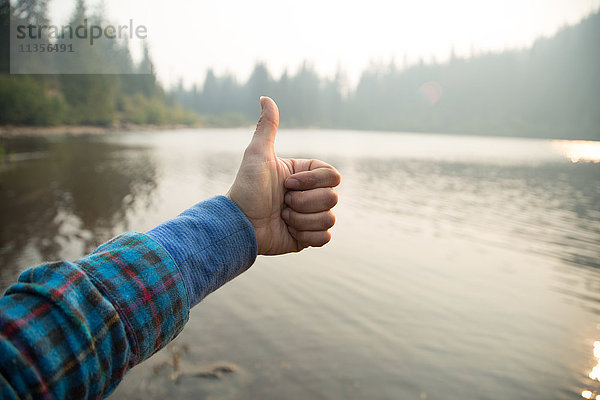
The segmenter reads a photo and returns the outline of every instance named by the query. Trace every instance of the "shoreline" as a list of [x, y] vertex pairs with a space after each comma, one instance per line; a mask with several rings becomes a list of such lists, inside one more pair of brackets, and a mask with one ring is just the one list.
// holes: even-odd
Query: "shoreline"
[[[108, 126], [80, 125], [34, 126], [0, 125], [0, 139], [24, 137], [46, 137], [69, 136], [89, 136], [133, 132], [153, 132], [165, 130], [179, 130], [212, 128], [216, 129], [247, 128], [252, 128], [253, 124], [231, 125], [224, 125], [207, 123], [190, 125], [178, 124], [154, 125], [144, 125], [125, 123], [118, 123]], [[325, 128], [325, 130], [337, 130], [357, 132], [373, 132], [386, 134], [403, 133], [430, 135], [450, 135], [472, 137], [537, 139], [546, 140], [600, 142], [600, 138], [582, 138], [546, 137], [510, 134], [506, 135], [484, 135], [465, 132], [443, 132], [378, 130], [343, 128]], [[307, 128], [302, 127], [287, 127], [291, 130], [300, 129], [323, 129], [316, 127]]]
[[201, 128], [201, 125], [148, 125], [126, 124], [120, 124], [118, 125], [103, 126], [83, 125], [61, 125], [49, 127], [50, 126], [11, 126], [13, 125], [0, 126], [0, 138], [32, 137], [71, 136], [102, 135], [106, 134], [139, 131], [144, 131], [175, 130]]

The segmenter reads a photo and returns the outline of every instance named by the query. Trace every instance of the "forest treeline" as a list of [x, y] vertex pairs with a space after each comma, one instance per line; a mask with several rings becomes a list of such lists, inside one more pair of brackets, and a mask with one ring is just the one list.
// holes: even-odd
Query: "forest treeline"
[[[258, 96], [272, 96], [280, 106], [282, 126], [477, 134], [600, 140], [600, 45], [600, 12], [593, 13], [576, 25], [564, 27], [554, 37], [538, 39], [530, 48], [475, 54], [468, 57], [457, 57], [453, 53], [445, 63], [434, 62], [373, 64], [363, 72], [356, 86], [349, 88], [342, 69], [332, 78], [321, 77], [310, 63], [304, 63], [294, 72], [274, 77], [264, 63], [257, 63], [248, 79], [242, 82], [229, 74], [217, 76], [210, 68], [203, 81], [189, 88], [180, 85], [167, 92], [153, 74], [100, 75], [8, 75], [9, 53], [8, 22], [40, 25], [48, 22], [47, 10], [50, 0], [18, 0], [9, 8], [9, 0], [0, 0], [1, 35], [0, 72], [0, 125], [50, 125], [73, 124], [111, 125], [120, 123], [210, 125], [232, 126], [249, 124], [256, 119]], [[117, 65], [133, 71], [153, 71], [152, 60], [146, 48], [141, 62], [134, 64], [126, 41], [102, 40], [90, 48], [90, 54], [77, 58], [78, 62], [107, 70]], [[84, 0], [75, 0], [76, 7], [69, 22], [75, 26], [86, 18], [92, 23], [107, 24], [101, 11], [89, 12]]]
[[272, 96], [280, 107], [282, 125], [289, 127], [316, 127], [426, 132], [439, 132], [557, 138], [600, 139], [600, 12], [595, 12], [576, 25], [562, 28], [554, 37], [537, 39], [531, 48], [474, 55], [466, 59], [452, 55], [446, 63], [423, 63], [399, 66], [392, 62], [386, 65], [373, 65], [363, 72], [355, 89], [347, 90], [343, 71], [328, 79], [321, 78], [312, 66], [306, 63], [294, 74], [284, 73], [275, 79], [264, 64], [258, 63], [246, 82], [238, 82], [233, 75], [216, 76], [210, 69], [203, 83], [186, 90], [180, 85], [174, 92], [174, 97], [183, 105], [200, 113], [220, 117], [215, 119], [231, 123], [254, 120], [257, 112], [257, 98], [264, 93]]
[[[177, 124], [191, 125], [199, 123], [197, 114], [182, 107], [167, 93], [157, 81], [148, 49], [144, 49], [143, 59], [137, 64], [133, 62], [127, 42], [101, 38], [91, 46], [83, 46], [76, 57], [49, 58], [48, 52], [37, 54], [33, 61], [40, 65], [25, 65], [21, 67], [36, 69], [41, 65], [49, 70], [53, 69], [60, 70], [82, 71], [82, 74], [50, 74], [10, 75], [10, 43], [9, 24], [28, 26], [49, 26], [48, 13], [49, 0], [17, 0], [11, 8], [8, 0], [0, 0], [1, 51], [0, 58], [0, 125], [30, 125], [34, 126], [75, 125], [150, 124], [154, 125]], [[86, 23], [104, 26], [108, 24], [101, 10], [90, 12], [84, 0], [75, 0], [75, 9], [67, 24], [74, 27]], [[89, 71], [114, 71], [115, 67], [127, 74], [90, 74]], [[63, 39], [59, 44], [70, 43]], [[48, 38], [44, 38], [46, 43], [51, 43]], [[52, 62], [60, 65], [45, 65]]]

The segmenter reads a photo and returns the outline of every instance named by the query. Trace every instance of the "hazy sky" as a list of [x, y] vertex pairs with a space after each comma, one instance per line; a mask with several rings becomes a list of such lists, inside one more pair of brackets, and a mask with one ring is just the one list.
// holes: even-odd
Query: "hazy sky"
[[[212, 66], [218, 74], [229, 70], [241, 79], [246, 78], [257, 60], [264, 61], [276, 77], [287, 67], [292, 72], [306, 59], [323, 75], [333, 75], [340, 64], [346, 71], [351, 82], [355, 82], [360, 72], [372, 61], [388, 63], [393, 57], [400, 65], [405, 57], [412, 63], [422, 57], [428, 62], [434, 56], [439, 62], [447, 59], [453, 46], [458, 55], [468, 55], [472, 50], [479, 51], [528, 46], [539, 36], [553, 34], [561, 26], [577, 22], [592, 11], [600, 9], [600, 0], [423, 0], [413, 1], [369, 0], [360, 1], [342, 0], [262, 0], [258, 1], [128, 0], [104, 0], [104, 6], [110, 20], [120, 24], [133, 20], [148, 27], [148, 38], [159, 79], [167, 84], [172, 84], [181, 76], [187, 84], [203, 81], [206, 69]], [[73, 0], [52, 0], [51, 15], [61, 22], [71, 14]], [[87, 0], [92, 6], [102, 0]]]

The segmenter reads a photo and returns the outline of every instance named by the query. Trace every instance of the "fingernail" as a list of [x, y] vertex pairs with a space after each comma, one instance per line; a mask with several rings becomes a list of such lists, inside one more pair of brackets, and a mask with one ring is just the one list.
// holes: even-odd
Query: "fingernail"
[[282, 217], [284, 220], [288, 220], [290, 216], [290, 210], [287, 208], [282, 211]]
[[297, 189], [300, 187], [300, 181], [294, 178], [288, 178], [286, 181], [286, 185], [288, 188]]
[[265, 98], [264, 96], [260, 96], [259, 100], [261, 108], [261, 110], [264, 109], [263, 100]]
[[286, 193], [285, 197], [284, 199], [286, 204], [291, 205], [291, 197], [292, 199], [291, 193], [287, 192], [289, 193]]

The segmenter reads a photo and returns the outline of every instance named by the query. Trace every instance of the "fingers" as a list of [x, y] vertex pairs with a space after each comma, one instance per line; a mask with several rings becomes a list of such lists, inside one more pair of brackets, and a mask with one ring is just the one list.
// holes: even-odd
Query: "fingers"
[[279, 111], [275, 102], [270, 97], [261, 97], [260, 100], [262, 110], [261, 115], [251, 142], [247, 149], [255, 152], [263, 152], [272, 150], [279, 124]]
[[[294, 176], [300, 176], [298, 187], [312, 188], [307, 190], [291, 190], [286, 193], [284, 201], [288, 207], [283, 209], [281, 216], [286, 223], [291, 236], [297, 241], [300, 248], [311, 247], [320, 247], [331, 241], [331, 235], [328, 231], [335, 223], [335, 217], [331, 210], [338, 202], [338, 195], [329, 185], [339, 185], [339, 175], [335, 169], [331, 168], [319, 168], [312, 171], [305, 171]], [[290, 185], [287, 179], [286, 186]], [[326, 185], [320, 188], [319, 185]]]
[[336, 192], [332, 188], [326, 187], [328, 188], [320, 188], [304, 191], [288, 191], [284, 198], [285, 203], [294, 210], [300, 213], [315, 213], [329, 210], [337, 204], [338, 196]]
[[340, 184], [341, 177], [338, 171], [334, 168], [330, 166], [315, 169], [311, 171], [305, 171], [297, 173], [287, 178], [285, 182], [285, 188], [293, 190], [306, 190], [320, 188], [334, 187]]
[[293, 228], [298, 231], [325, 231], [332, 227], [335, 223], [335, 215], [330, 211], [315, 213], [299, 213], [289, 208], [287, 208], [282, 211], [282, 217], [286, 222], [288, 226]]
[[288, 227], [288, 230], [293, 237], [300, 243], [303, 248], [308, 246], [315, 247], [320, 247], [326, 244], [331, 240], [331, 234], [327, 231], [298, 231], [292, 227]]

